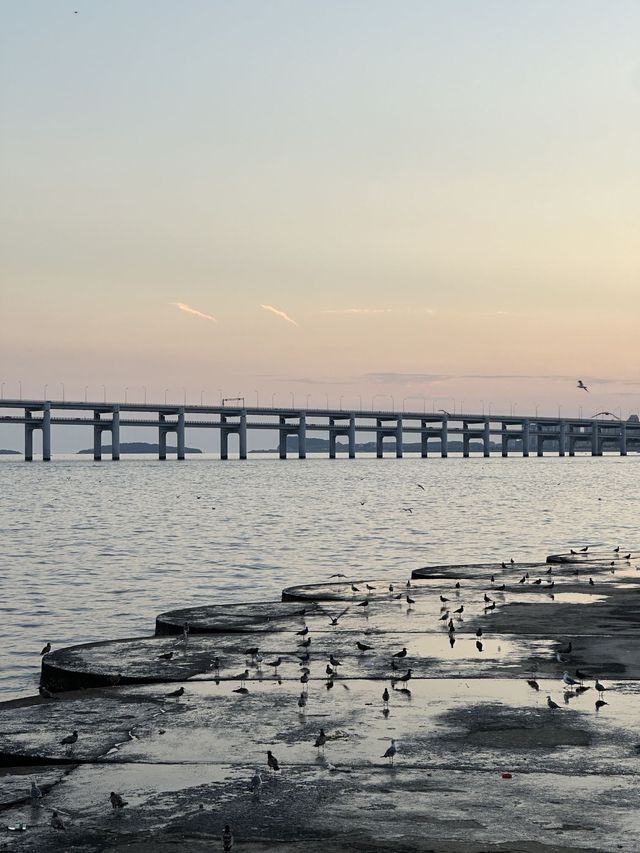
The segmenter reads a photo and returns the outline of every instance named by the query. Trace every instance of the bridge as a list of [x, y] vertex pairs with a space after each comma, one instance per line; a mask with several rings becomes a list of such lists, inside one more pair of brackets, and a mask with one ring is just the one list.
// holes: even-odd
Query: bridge
[[375, 439], [376, 457], [383, 458], [386, 440], [390, 439], [396, 458], [402, 458], [406, 439], [419, 438], [420, 455], [425, 458], [431, 454], [447, 458], [452, 439], [456, 439], [464, 457], [469, 457], [476, 448], [487, 458], [496, 447], [504, 458], [512, 451], [526, 457], [533, 453], [542, 457], [546, 451], [574, 457], [576, 450], [600, 456], [607, 451], [626, 456], [628, 448], [640, 451], [640, 422], [615, 419], [544, 417], [463, 413], [453, 414], [443, 410], [433, 413], [411, 411], [320, 409], [221, 405], [217, 406], [2, 399], [0, 403], [0, 424], [19, 424], [24, 426], [24, 459], [33, 461], [33, 432], [42, 431], [42, 460], [51, 460], [51, 426], [86, 426], [93, 429], [93, 459], [102, 459], [102, 436], [106, 431], [111, 437], [111, 459], [120, 459], [120, 427], [144, 427], [158, 431], [159, 460], [167, 459], [167, 435], [174, 432], [177, 437], [177, 459], [185, 459], [185, 435], [188, 428], [219, 430], [220, 459], [229, 459], [229, 436], [238, 435], [238, 458], [247, 459], [247, 435], [249, 430], [266, 430], [279, 433], [279, 457], [286, 460], [288, 454], [288, 437], [295, 436], [296, 456], [304, 460], [307, 454], [307, 437], [311, 432], [328, 437], [330, 459], [344, 448], [336, 439], [345, 437], [347, 458], [356, 458], [356, 434], [367, 435]]

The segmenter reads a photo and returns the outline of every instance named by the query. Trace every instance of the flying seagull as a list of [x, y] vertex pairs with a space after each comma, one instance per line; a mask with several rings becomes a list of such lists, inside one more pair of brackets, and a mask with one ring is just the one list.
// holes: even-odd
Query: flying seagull
[[589, 390], [586, 386], [581, 379], [579, 379], [576, 387], [581, 390], [588, 392]]

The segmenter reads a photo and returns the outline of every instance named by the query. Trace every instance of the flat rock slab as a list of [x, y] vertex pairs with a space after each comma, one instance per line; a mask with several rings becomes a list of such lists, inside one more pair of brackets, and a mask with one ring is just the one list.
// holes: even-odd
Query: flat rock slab
[[628, 559], [635, 560], [640, 559], [640, 551], [621, 548], [619, 552], [612, 550], [595, 550], [589, 549], [587, 552], [576, 550], [565, 553], [546, 556], [547, 563], [556, 563], [603, 562], [610, 563], [611, 561], [622, 562]]
[[156, 617], [156, 635], [181, 635], [186, 623], [191, 634], [202, 633], [241, 633], [262, 631], [290, 630], [301, 621], [301, 615], [313, 613], [317, 609], [313, 602], [304, 606], [297, 606], [281, 602], [251, 602], [247, 603], [192, 607], [169, 611]]
[[[34, 698], [28, 701], [22, 700], [0, 704], [0, 766], [64, 764], [71, 765], [83, 761], [95, 761], [118, 749], [118, 745], [130, 740], [132, 729], [163, 713], [161, 699], [113, 691], [107, 694], [99, 691], [65, 695], [65, 701]], [[60, 744], [61, 740], [76, 730], [79, 734], [77, 742], [72, 745]]]
[[[102, 730], [118, 702], [123, 709], [134, 702], [152, 712], [131, 729], [132, 738], [94, 762], [81, 763], [57, 786], [49, 789], [39, 807], [5, 811], [4, 820], [10, 825], [21, 813], [29, 827], [25, 834], [6, 836], [9, 849], [19, 851], [105, 851], [166, 849], [215, 850], [224, 823], [232, 823], [239, 850], [287, 849], [286, 845], [307, 844], [306, 849], [423, 851], [558, 850], [639, 850], [640, 822], [635, 818], [640, 794], [640, 761], [631, 734], [635, 724], [638, 693], [627, 684], [612, 684], [610, 705], [597, 714], [586, 694], [564, 704], [556, 683], [542, 683], [540, 694], [513, 680], [418, 681], [410, 696], [391, 692], [389, 715], [383, 714], [379, 683], [355, 682], [326, 691], [321, 685], [311, 687], [306, 714], [298, 713], [297, 690], [289, 683], [255, 685], [245, 697], [230, 692], [228, 684], [192, 684], [180, 700], [166, 700], [156, 687], [144, 687], [91, 691], [83, 701], [95, 703], [81, 730], [81, 740], [91, 740], [91, 728]], [[57, 721], [69, 727], [81, 699], [69, 696], [57, 701]], [[109, 791], [119, 791], [129, 803], [122, 815], [110, 814]], [[57, 833], [47, 825], [54, 807], [70, 825], [66, 833]], [[264, 782], [259, 798], [253, 798], [248, 785], [256, 767], [262, 768]], [[267, 748], [279, 758], [282, 770], [269, 779], [264, 761]], [[393, 768], [381, 756], [393, 736], [399, 745]], [[321, 725], [329, 738], [322, 755], [312, 745]], [[544, 700], [547, 689], [563, 704], [560, 711], [550, 712]], [[15, 709], [20, 717], [31, 710], [25, 706]], [[50, 750], [57, 750], [56, 737], [49, 738]], [[166, 713], [154, 717], [160, 705]]]

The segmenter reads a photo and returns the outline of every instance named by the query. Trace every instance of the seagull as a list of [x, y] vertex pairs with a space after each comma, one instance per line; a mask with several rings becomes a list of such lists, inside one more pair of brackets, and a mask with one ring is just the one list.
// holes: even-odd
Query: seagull
[[245, 695], [249, 693], [249, 689], [245, 686], [241, 686], [239, 687], [234, 689], [232, 692], [240, 694]]
[[175, 698], [181, 697], [184, 693], [185, 691], [183, 685], [176, 690], [165, 695], [168, 697], [177, 697]]
[[66, 828], [64, 823], [62, 819], [59, 815], [57, 811], [54, 810], [51, 817], [50, 824], [53, 828], [60, 830], [65, 830]]
[[311, 638], [307, 636], [307, 638], [301, 641], [300, 644], [301, 647], [307, 648], [310, 646], [311, 642]]
[[353, 584], [351, 584], [351, 590], [354, 592], [358, 592], [360, 591], [358, 587]]
[[332, 677], [336, 674], [334, 670], [331, 666], [330, 664], [327, 664], [325, 671], [327, 675], [327, 676]]
[[423, 485], [419, 483], [417, 483], [416, 486], [420, 489], [424, 491], [425, 489]]
[[123, 809], [128, 803], [128, 801], [123, 800], [122, 796], [117, 793], [112, 791], [110, 794], [110, 801], [114, 812]]
[[620, 551], [620, 546], [617, 546], [617, 547], [613, 549], [615, 553], [619, 553]]
[[566, 685], [571, 686], [579, 685], [579, 681], [570, 676], [566, 670], [563, 675], [563, 681]]
[[357, 606], [365, 608], [369, 606], [369, 602], [368, 600], [364, 600], [364, 601], [357, 604]]
[[385, 688], [382, 695], [383, 705], [384, 707], [388, 707], [388, 704], [390, 696], [388, 689], [385, 686]]
[[324, 753], [324, 748], [327, 738], [322, 727], [318, 736], [315, 741], [314, 745], [318, 750], [322, 749]]
[[335, 668], [336, 668], [342, 665], [340, 661], [333, 656], [333, 654], [330, 654], [329, 660], [331, 665]]
[[448, 598], [441, 595], [440, 596], [439, 595], [441, 603], [445, 603], [449, 601], [449, 599]]
[[393, 584], [389, 584], [388, 590], [390, 591], [388, 592], [394, 592], [394, 586]]
[[365, 585], [368, 591], [373, 591], [377, 588], [376, 587], [371, 585], [367, 583]]
[[594, 586], [595, 585], [593, 579], [591, 578], [589, 578], [589, 584], [590, 586]]
[[392, 683], [397, 683], [398, 681], [406, 684], [412, 677], [412, 670], [408, 669], [407, 673], [403, 676], [396, 679], [394, 679]]
[[78, 739], [78, 733], [75, 729], [72, 734], [65, 737], [60, 741], [60, 745], [72, 745], [76, 743]]
[[251, 790], [254, 796], [259, 797], [260, 789], [262, 785], [262, 781], [259, 770], [260, 769], [256, 768], [253, 776], [251, 782]]
[[589, 546], [588, 545], [583, 547], [579, 550], [583, 553], [586, 553], [588, 550]]
[[372, 646], [364, 644], [359, 641], [357, 641], [356, 645], [360, 652], [365, 652], [372, 649]]
[[599, 711], [601, 707], [608, 705], [608, 703], [602, 699], [598, 699], [597, 701], [596, 699], [595, 705], [596, 711]]
[[297, 636], [305, 636], [308, 634], [309, 630], [308, 626], [305, 626], [303, 629], [297, 632], [296, 633]]
[[552, 700], [550, 696], [547, 696], [547, 704], [549, 708], [552, 712], [560, 708], [559, 704]]
[[483, 634], [483, 632], [482, 628], [478, 628], [476, 631], [476, 635], [479, 639]]
[[460, 607], [453, 611], [454, 613], [458, 614], [462, 614], [464, 610], [464, 605], [461, 605]]
[[42, 798], [42, 792], [34, 779], [31, 782], [30, 794], [31, 800], [35, 802], [38, 799]]
[[589, 389], [586, 386], [580, 378], [577, 382], [577, 386], [576, 387], [581, 390], [588, 392]]
[[602, 695], [606, 689], [605, 686], [600, 683], [597, 679], [595, 683], [595, 688], [600, 695]]
[[486, 603], [490, 603], [493, 601], [485, 592], [484, 597], [484, 602]]
[[47, 642], [46, 644], [41, 651], [40, 654], [42, 656], [46, 655], [50, 653], [52, 647], [50, 642]]
[[527, 682], [528, 685], [537, 692], [540, 690], [538, 682], [534, 679], [528, 679]]
[[339, 619], [347, 613], [350, 607], [347, 607], [339, 614], [335, 616], [329, 614], [330, 618], [330, 624], [333, 626], [337, 626], [339, 622]]
[[257, 655], [259, 650], [259, 647], [252, 647], [245, 649], [244, 653], [246, 655], [244, 656], [249, 656], [252, 658], [256, 658]]
[[278, 667], [281, 665], [282, 661], [281, 657], [279, 657], [274, 660], [275, 661], [267, 662], [267, 665], [273, 667], [275, 673], [276, 672], [277, 672]]
[[406, 657], [408, 653], [406, 647], [403, 647], [402, 650], [392, 655], [393, 658], [400, 659]]
[[384, 753], [382, 757], [391, 759], [390, 760], [391, 765], [397, 752], [396, 744], [394, 739], [391, 739], [391, 744]]
[[567, 645], [559, 650], [561, 654], [571, 654], [572, 652], [572, 641], [569, 641]]
[[449, 611], [446, 611], [439, 617], [439, 621], [446, 621], [449, 617]]
[[249, 678], [249, 670], [245, 668], [245, 671], [237, 676], [236, 675], [236, 679], [240, 681], [240, 687], [244, 686], [244, 684], [247, 678]]
[[526, 576], [524, 576], [517, 582], [520, 584], [524, 584], [526, 581]]
[[170, 652], [164, 653], [159, 655], [158, 658], [164, 660], [171, 660], [173, 656], [174, 652], [172, 651], [168, 651]]
[[406, 597], [407, 604], [411, 605], [415, 604], [415, 599], [411, 598], [408, 594]]
[[329, 576], [330, 579], [335, 578], [344, 578], [347, 576], [341, 573], [336, 573]]
[[280, 770], [279, 764], [276, 758], [269, 749], [267, 752], [267, 763], [269, 768], [275, 772]]
[[308, 691], [308, 686], [309, 676], [308, 672], [303, 672], [303, 673], [300, 678], [300, 684], [301, 682]]
[[587, 674], [578, 669], [575, 670], [575, 675], [577, 679], [581, 682], [582, 682], [588, 678]]
[[304, 713], [306, 706], [307, 702], [307, 698], [304, 692], [301, 693], [297, 701], [297, 704], [299, 708], [301, 713]]
[[481, 641], [477, 640], [476, 643], [476, 647], [479, 652], [482, 652], [483, 650], [483, 644]]

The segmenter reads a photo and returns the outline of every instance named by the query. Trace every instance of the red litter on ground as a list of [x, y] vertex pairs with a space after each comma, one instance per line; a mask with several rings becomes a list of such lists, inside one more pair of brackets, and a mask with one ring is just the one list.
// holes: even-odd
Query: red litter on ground
[[507, 772], [503, 773], [502, 772], [501, 778], [506, 779], [511, 779], [513, 778], [511, 773]]

